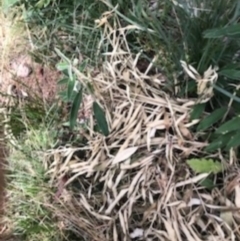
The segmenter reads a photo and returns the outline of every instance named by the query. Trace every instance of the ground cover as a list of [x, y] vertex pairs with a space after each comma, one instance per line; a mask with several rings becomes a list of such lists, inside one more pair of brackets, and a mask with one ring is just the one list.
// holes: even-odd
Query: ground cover
[[2, 220], [2, 235], [14, 236], [21, 240], [236, 240], [240, 238], [238, 226], [239, 218], [239, 86], [238, 82], [239, 70], [239, 1], [140, 1], [102, 1], [98, 2], [56, 1], [16, 1], [12, 4], [2, 4], [2, 31], [1, 50], [2, 56], [1, 101], [5, 134], [2, 138], [9, 143], [9, 155], [7, 168], [7, 179], [6, 212]]

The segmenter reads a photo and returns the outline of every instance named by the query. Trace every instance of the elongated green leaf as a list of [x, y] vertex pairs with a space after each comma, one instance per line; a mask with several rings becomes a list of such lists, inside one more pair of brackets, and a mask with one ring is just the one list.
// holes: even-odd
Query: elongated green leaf
[[70, 128], [73, 129], [76, 123], [76, 122], [78, 115], [79, 109], [82, 102], [82, 90], [83, 92], [82, 86], [76, 95], [72, 104], [71, 110], [70, 113]]
[[229, 133], [228, 133], [224, 135], [220, 134], [216, 134], [212, 135], [211, 139], [211, 143], [205, 148], [204, 147], [204, 151], [208, 152], [212, 152], [217, 150], [217, 149], [225, 147], [231, 138], [232, 136], [231, 132]]
[[93, 94], [94, 94], [94, 89], [93, 85], [89, 82], [87, 82], [87, 87], [90, 93]]
[[236, 132], [232, 132], [232, 136], [229, 141], [226, 147], [227, 150], [231, 149], [229, 148], [234, 148], [240, 146], [240, 131]]
[[191, 114], [191, 120], [199, 119], [205, 108], [206, 104], [207, 103], [201, 103], [203, 104], [198, 104], [194, 106], [192, 111]]
[[211, 114], [207, 117], [201, 121], [197, 128], [197, 132], [198, 131], [202, 130], [201, 131], [205, 130], [214, 124], [221, 119], [227, 110], [227, 107], [222, 107], [224, 108], [220, 108], [216, 110]]
[[79, 67], [79, 71], [82, 72], [84, 71], [89, 61], [90, 60], [86, 59], [82, 61], [80, 66]]
[[69, 79], [73, 81], [74, 79], [75, 81], [75, 75], [74, 77], [72, 67], [70, 64], [67, 71]]
[[74, 87], [75, 85], [75, 81], [69, 80], [68, 82], [67, 89], [67, 93], [68, 101], [71, 101], [72, 96]]
[[[179, 96], [183, 97], [187, 94], [185, 93], [192, 93], [194, 92], [195, 94], [197, 86], [196, 83], [196, 81], [194, 80], [189, 80], [188, 84], [187, 84], [186, 88], [180, 88], [179, 93], [178, 92]], [[181, 84], [176, 84], [176, 86], [180, 85]]]
[[64, 78], [60, 79], [57, 83], [59, 85], [67, 85], [69, 80], [68, 78]]
[[131, 24], [141, 30], [146, 30], [151, 33], [154, 33], [155, 31], [151, 29], [147, 29], [143, 26], [139, 24], [138, 25], [138, 21], [134, 21], [130, 18], [129, 18], [125, 15], [121, 13], [121, 12], [116, 9], [118, 9], [118, 5], [117, 5], [114, 7], [110, 2], [109, 0], [109, 2], [105, 2], [105, 3], [112, 11], [116, 13], [123, 19], [127, 22]]
[[221, 71], [220, 70], [219, 74], [231, 79], [238, 80], [240, 81], [240, 70], [230, 69], [225, 69]]
[[240, 64], [238, 63], [229, 63], [227, 64], [222, 68], [221, 69], [219, 72], [219, 73], [223, 70], [233, 69], [238, 70], [240, 70]]
[[109, 134], [108, 124], [107, 123], [104, 111], [102, 109], [97, 102], [94, 101], [93, 104], [93, 109], [96, 120], [99, 128], [105, 136], [108, 136]]
[[215, 174], [220, 172], [223, 171], [223, 167], [221, 163], [213, 160], [211, 159], [189, 159], [191, 160], [187, 160], [187, 164], [189, 165], [191, 169], [197, 173], [213, 173]]
[[240, 35], [240, 26], [239, 24], [236, 24], [228, 26], [227, 27], [211, 29], [207, 30], [202, 34], [204, 34], [204, 38], [214, 38], [231, 37], [239, 37]]
[[215, 187], [214, 183], [211, 179], [207, 177], [207, 178], [201, 181], [200, 182], [199, 184], [204, 187], [210, 190], [211, 190]]
[[205, 148], [203, 149], [207, 152], [212, 152], [222, 147], [224, 144], [223, 140], [216, 140], [212, 142]]
[[220, 92], [237, 102], [240, 103], [240, 98], [232, 94], [220, 87], [214, 84], [213, 85], [214, 89], [215, 89]]
[[238, 116], [234, 118], [233, 119], [226, 122], [217, 129], [216, 132], [216, 133], [220, 134], [219, 133], [225, 134], [232, 131], [236, 131], [240, 130], [240, 117]]

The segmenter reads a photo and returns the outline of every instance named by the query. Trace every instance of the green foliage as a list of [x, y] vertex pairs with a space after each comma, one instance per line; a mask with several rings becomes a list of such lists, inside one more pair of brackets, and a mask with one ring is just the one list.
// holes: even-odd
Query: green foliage
[[203, 104], [199, 104], [195, 105], [191, 112], [191, 117], [190, 115], [191, 120], [198, 119], [200, 118], [206, 106], [206, 103], [201, 103]]
[[232, 148], [236, 148], [236, 147], [240, 146], [240, 141], [239, 137], [240, 131], [240, 117], [238, 116], [237, 116], [225, 122], [224, 124], [220, 125], [212, 135], [210, 141], [211, 139], [211, 141], [210, 145], [205, 148], [206, 151], [214, 151], [219, 148], [221, 148], [224, 150], [228, 151]]
[[240, 70], [234, 69], [224, 69], [220, 71], [219, 74], [226, 77], [230, 79], [238, 80], [239, 82], [240, 78]]
[[238, 116], [226, 122], [217, 129], [216, 132], [218, 134], [225, 134], [231, 131], [235, 131], [239, 130], [240, 124], [240, 116]]
[[109, 131], [108, 126], [106, 119], [105, 114], [103, 110], [97, 102], [93, 102], [93, 109], [95, 117], [97, 121], [97, 122], [99, 128], [105, 136], [108, 136], [109, 135]]
[[41, 124], [45, 122], [46, 112], [44, 105], [37, 100], [36, 99], [29, 102], [26, 101], [24, 105], [20, 106], [17, 103], [13, 108], [12, 106], [12, 110], [10, 114], [9, 123], [8, 123], [11, 129], [12, 133], [15, 137], [18, 137], [27, 130], [28, 127], [35, 128], [39, 126]]
[[15, 4], [19, 2], [19, 0], [2, 0], [1, 3], [2, 8], [4, 13], [8, 13], [9, 9], [15, 5]]
[[208, 189], [208, 190], [212, 190], [215, 186], [213, 181], [209, 178], [208, 177], [206, 178], [201, 181], [200, 180], [200, 185]]
[[218, 136], [220, 135], [211, 135], [210, 142], [210, 143], [205, 149], [205, 151], [212, 152], [216, 151], [218, 149], [222, 149], [220, 148], [224, 149], [226, 146], [226, 145], [228, 142], [232, 137], [232, 133], [231, 132], [229, 133], [224, 135]]
[[239, 24], [232, 24], [232, 25], [219, 28], [212, 29], [210, 30], [206, 30], [204, 33], [204, 37], [207, 38], [220, 38], [224, 37], [239, 38], [240, 36], [240, 28]]
[[36, 60], [43, 62], [49, 62], [54, 65], [58, 61], [58, 56], [53, 52], [49, 51], [49, 49], [59, 48], [64, 54], [70, 58], [74, 57], [79, 58], [80, 55], [89, 57], [93, 63], [96, 63], [99, 56], [96, 55], [97, 44], [100, 37], [100, 30], [95, 28], [94, 20], [100, 17], [101, 13], [107, 9], [105, 5], [100, 1], [90, 0], [77, 1], [79, 0], [65, 0], [61, 1], [53, 0], [33, 0], [29, 1], [25, 0], [18, 0], [17, 4], [22, 12], [24, 19], [27, 23], [30, 30], [31, 38], [38, 50], [32, 53]]
[[[71, 103], [71, 108], [69, 116], [69, 124], [71, 129], [74, 129], [77, 123], [78, 114], [81, 106], [83, 92], [87, 92], [94, 96], [94, 90], [90, 84], [86, 84], [87, 88], [84, 88], [77, 79], [77, 75], [73, 73], [71, 61], [59, 50], [56, 51], [62, 58], [66, 62], [61, 62], [57, 65], [57, 69], [65, 73], [65, 77], [58, 82], [59, 85], [63, 85], [67, 87], [65, 90], [60, 93], [60, 96], [64, 102]], [[95, 118], [97, 123], [96, 130], [103, 133], [105, 136], [109, 135], [109, 130], [104, 111], [95, 100], [93, 103], [93, 110]], [[78, 67], [79, 71], [84, 72], [86, 66], [86, 62], [82, 62]]]
[[197, 128], [197, 131], [203, 131], [207, 129], [220, 120], [224, 115], [227, 110], [227, 107], [223, 107], [221, 108], [220, 108], [216, 110], [210, 115], [201, 121]]
[[194, 172], [199, 173], [212, 173], [216, 174], [222, 171], [223, 171], [223, 167], [221, 163], [213, 160], [211, 159], [189, 159], [191, 160], [187, 160], [187, 163]]
[[61, 62], [56, 66], [58, 70], [63, 71], [61, 72], [65, 73], [65, 77], [61, 79], [58, 83], [58, 85], [63, 85], [65, 90], [59, 93], [59, 95], [63, 102], [67, 103], [71, 103], [71, 108], [69, 116], [69, 123], [71, 130], [75, 127], [77, 120], [79, 111], [82, 101], [83, 88], [80, 84], [76, 77], [72, 72], [70, 61], [61, 53], [61, 56], [66, 59], [64, 60], [67, 62]]
[[38, 240], [41, 236], [41, 240], [51, 241], [52, 240], [63, 240], [53, 216], [49, 208], [51, 203], [50, 199], [53, 195], [48, 183], [48, 181], [45, 176], [45, 171], [43, 167], [42, 152], [54, 145], [53, 144], [53, 134], [51, 130], [43, 126], [39, 126], [38, 129], [30, 129], [23, 134], [19, 140], [18, 146], [21, 146], [21, 150], [12, 149], [8, 168], [8, 187], [9, 193], [8, 202], [8, 206], [6, 210], [6, 214], [8, 218], [12, 222], [13, 234], [16, 234], [27, 241]]

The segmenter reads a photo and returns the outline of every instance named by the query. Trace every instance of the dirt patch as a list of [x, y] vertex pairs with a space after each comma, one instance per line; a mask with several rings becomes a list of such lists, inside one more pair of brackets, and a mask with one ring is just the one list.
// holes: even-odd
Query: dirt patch
[[15, 17], [11, 16], [6, 16], [2, 13], [0, 13], [0, 18], [1, 22], [0, 27], [0, 51], [1, 55], [0, 64], [0, 104], [6, 99], [3, 95], [10, 94], [18, 94], [29, 95], [33, 97], [37, 97], [48, 102], [55, 98], [57, 91], [57, 81], [60, 77], [60, 73], [47, 65], [46, 63], [36, 63], [31, 57], [29, 53], [36, 50], [31, 38], [28, 28], [25, 23], [21, 22], [17, 12]]
[[51, 102], [55, 99], [57, 92], [57, 82], [62, 74], [57, 71], [44, 64], [40, 64], [33, 61], [29, 55], [19, 55], [19, 56], [6, 65], [4, 69], [6, 71], [1, 75], [5, 77], [1, 81], [0, 91], [2, 94], [2, 102], [5, 98], [4, 94], [11, 94], [22, 97], [28, 96], [40, 98], [43, 102]]

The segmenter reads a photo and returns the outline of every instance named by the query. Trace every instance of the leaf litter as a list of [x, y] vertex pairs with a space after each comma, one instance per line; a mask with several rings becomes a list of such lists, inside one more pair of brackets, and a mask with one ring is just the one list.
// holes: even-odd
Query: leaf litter
[[[94, 131], [92, 124], [81, 132], [87, 140], [85, 147], [67, 147], [50, 150], [45, 154], [45, 164], [53, 186], [66, 175], [69, 177], [65, 184], [65, 191], [61, 190], [62, 196], [59, 197], [59, 206], [50, 204], [60, 221], [62, 220], [64, 228], [69, 229], [87, 240], [148, 240], [174, 240], [179, 241], [212, 240], [240, 240], [239, 226], [240, 218], [238, 209], [240, 196], [238, 174], [234, 163], [228, 170], [233, 170], [225, 178], [223, 187], [216, 186], [210, 191], [198, 184], [210, 175], [208, 172], [197, 174], [190, 168], [185, 161], [193, 156], [197, 157], [204, 155], [203, 148], [208, 144], [203, 141], [199, 141], [196, 135], [191, 131], [191, 127], [199, 123], [199, 120], [190, 121], [191, 108], [200, 100], [174, 98], [161, 90], [167, 80], [160, 75], [151, 76], [147, 73], [151, 67], [152, 63], [144, 74], [135, 66], [141, 53], [135, 55], [131, 53], [126, 38], [129, 29], [138, 30], [139, 26], [131, 25], [123, 28], [114, 11], [105, 13], [102, 19], [97, 20], [98, 27], [103, 29], [103, 41], [99, 43], [99, 52], [105, 40], [112, 47], [112, 51], [104, 53], [105, 61], [99, 71], [88, 69], [89, 74], [84, 74], [75, 67], [72, 67], [82, 86], [86, 86], [86, 80], [94, 87], [94, 97], [104, 110], [109, 131], [108, 135], [104, 136]], [[182, 62], [183, 66], [200, 84], [202, 83], [196, 70]], [[214, 69], [210, 68], [205, 73], [212, 83], [218, 77]], [[212, 89], [209, 89], [208, 94], [203, 102], [212, 96]], [[78, 151], [84, 151], [85, 156], [80, 158], [77, 154]], [[93, 116], [89, 114], [89, 123], [94, 123]], [[202, 96], [202, 85], [198, 90]], [[113, 20], [113, 27], [110, 23], [109, 19]], [[71, 198], [64, 199], [64, 194]]]

